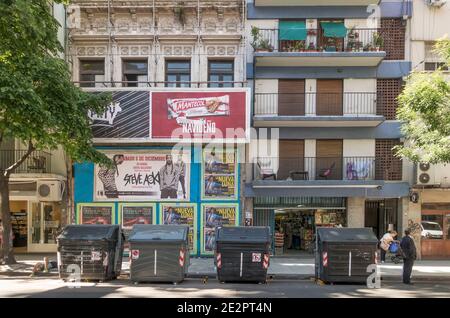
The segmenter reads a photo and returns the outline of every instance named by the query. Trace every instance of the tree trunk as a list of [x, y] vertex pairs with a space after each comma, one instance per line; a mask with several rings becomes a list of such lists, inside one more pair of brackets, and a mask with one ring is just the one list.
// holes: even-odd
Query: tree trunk
[[11, 224], [10, 205], [9, 198], [9, 176], [5, 176], [2, 174], [0, 174], [0, 184], [1, 206], [1, 211], [3, 231], [2, 238], [2, 247], [0, 256], [0, 260], [3, 259], [4, 264], [10, 265], [11, 264], [15, 264], [16, 262], [13, 251], [13, 243], [11, 239], [11, 233], [12, 229]]

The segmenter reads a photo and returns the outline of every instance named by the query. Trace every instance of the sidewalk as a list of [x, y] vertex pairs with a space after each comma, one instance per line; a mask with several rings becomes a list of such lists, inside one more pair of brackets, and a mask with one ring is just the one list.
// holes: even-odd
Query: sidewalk
[[[275, 257], [270, 259], [270, 265], [268, 271], [268, 275], [275, 279], [302, 279], [306, 280], [314, 277], [314, 258], [291, 258], [285, 257], [277, 258]], [[416, 261], [413, 270], [413, 280], [438, 281], [450, 281], [450, 260], [424, 260], [420, 261]], [[38, 262], [41, 262], [46, 255], [51, 260], [56, 261], [56, 254], [20, 254], [16, 256], [18, 264], [11, 266], [0, 265], [0, 278], [2, 275], [15, 276], [26, 276], [30, 275], [34, 265]], [[193, 278], [201, 278], [207, 276], [211, 278], [216, 277], [213, 258], [191, 258], [188, 277]], [[392, 281], [401, 281], [402, 269], [402, 264], [385, 263], [379, 266], [382, 279]], [[129, 271], [129, 262], [125, 257], [122, 266], [122, 272], [127, 275]], [[46, 274], [57, 276], [57, 270], [55, 269]]]

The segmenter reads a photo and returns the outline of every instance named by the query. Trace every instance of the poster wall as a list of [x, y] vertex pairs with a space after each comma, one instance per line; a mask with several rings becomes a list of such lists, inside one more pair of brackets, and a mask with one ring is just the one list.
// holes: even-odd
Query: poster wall
[[94, 200], [101, 201], [188, 201], [190, 197], [190, 150], [183, 150], [174, 155], [168, 150], [150, 150], [135, 152], [114, 151], [116, 152], [106, 152], [107, 156], [113, 160], [113, 167], [102, 167], [96, 164], [94, 174]]
[[156, 218], [156, 204], [146, 203], [124, 203], [119, 205], [119, 220], [125, 235], [125, 241], [124, 248], [127, 252], [129, 249], [128, 239], [134, 224], [155, 224]]
[[114, 204], [104, 203], [106, 204], [100, 203], [88, 203], [84, 204], [78, 204], [77, 208], [78, 224], [115, 224], [115, 209]]
[[212, 150], [203, 150], [202, 171], [202, 199], [215, 200], [233, 200], [237, 199], [237, 173], [236, 150], [226, 150], [228, 151], [217, 150], [213, 148]]
[[213, 254], [215, 246], [215, 228], [218, 226], [235, 226], [239, 224], [239, 204], [228, 204], [224, 203], [220, 204], [218, 203], [216, 204], [212, 203], [210, 204], [202, 204], [201, 209], [201, 244], [202, 254]]
[[178, 225], [180, 224], [189, 226], [189, 247], [192, 255], [197, 253], [197, 220], [196, 216], [197, 206], [196, 204], [161, 204], [161, 211], [160, 215], [161, 217], [160, 224], [173, 224]]

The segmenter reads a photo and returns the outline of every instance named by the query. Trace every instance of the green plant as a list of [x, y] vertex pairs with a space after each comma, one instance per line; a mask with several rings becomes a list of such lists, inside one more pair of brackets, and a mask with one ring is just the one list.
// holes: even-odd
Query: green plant
[[297, 41], [297, 43], [296, 41], [293, 47], [295, 52], [296, 51], [301, 51], [305, 49], [305, 44], [301, 41]]
[[251, 30], [252, 40], [251, 45], [254, 50], [257, 50], [259, 46], [261, 39], [261, 34], [259, 28], [253, 26]]
[[261, 39], [257, 48], [258, 49], [262, 50], [266, 50], [270, 52], [273, 51], [274, 48], [273, 47], [268, 39]]
[[373, 45], [378, 48], [383, 47], [384, 43], [384, 40], [382, 36], [378, 33], [374, 33], [373, 36]]

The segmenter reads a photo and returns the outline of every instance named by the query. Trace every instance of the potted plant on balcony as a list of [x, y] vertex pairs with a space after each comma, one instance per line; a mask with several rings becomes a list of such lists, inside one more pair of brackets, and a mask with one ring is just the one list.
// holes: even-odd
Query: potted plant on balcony
[[374, 51], [374, 46], [373, 48], [372, 44], [369, 43], [365, 45], [363, 49], [363, 51], [367, 52], [370, 51]]
[[256, 51], [259, 45], [259, 43], [261, 39], [261, 34], [259, 28], [253, 26], [251, 30], [252, 40], [251, 44], [252, 48]]
[[259, 43], [258, 47], [257, 47], [256, 51], [263, 52], [273, 52], [274, 48], [271, 44], [270, 45], [269, 39], [262, 39]]
[[385, 46], [384, 45], [384, 39], [382, 37], [379, 33], [374, 33], [373, 38], [373, 45], [376, 49], [376, 51], [380, 51], [381, 47]]
[[307, 51], [316, 51], [316, 46], [315, 48], [314, 42], [310, 42], [307, 48]]
[[305, 46], [303, 42], [299, 41], [297, 41], [296, 43], [295, 41], [294, 47], [294, 51], [297, 52], [303, 52], [305, 50]]

